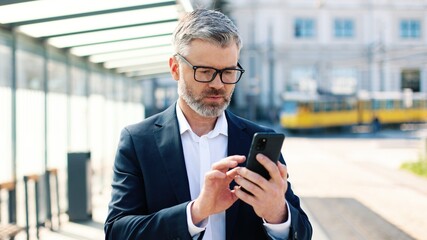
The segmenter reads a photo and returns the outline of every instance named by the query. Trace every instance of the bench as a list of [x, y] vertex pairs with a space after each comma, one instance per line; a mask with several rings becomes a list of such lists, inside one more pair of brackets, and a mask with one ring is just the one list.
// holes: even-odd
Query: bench
[[[14, 223], [12, 218], [13, 214], [10, 211], [14, 210], [10, 208], [11, 204], [11, 193], [15, 191], [15, 182], [2, 182], [4, 183], [0, 183], [0, 240], [7, 239], [14, 239], [15, 236], [23, 230], [23, 228], [19, 226]], [[8, 200], [9, 203], [7, 209], [9, 209], [9, 217], [7, 223], [4, 223], [4, 221], [1, 221], [2, 213], [1, 214], [2, 206], [2, 197], [6, 191]]]

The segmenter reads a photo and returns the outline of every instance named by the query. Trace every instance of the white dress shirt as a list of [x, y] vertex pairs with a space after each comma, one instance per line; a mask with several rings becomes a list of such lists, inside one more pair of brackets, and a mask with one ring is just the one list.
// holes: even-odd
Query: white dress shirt
[[[190, 126], [178, 104], [176, 104], [176, 110], [179, 126], [189, 184], [191, 199], [193, 200], [197, 198], [204, 184], [204, 176], [211, 168], [212, 164], [226, 157], [227, 157], [228, 141], [228, 126], [224, 111], [217, 119], [214, 129], [207, 134], [199, 137], [192, 130]], [[205, 230], [203, 240], [225, 240], [226, 231], [225, 216], [225, 211], [217, 214], [212, 215], [198, 226], [193, 223], [190, 212], [192, 201], [187, 207], [187, 221], [190, 235], [196, 240], [201, 232]], [[287, 222], [280, 224], [273, 224], [263, 223], [266, 229], [268, 234], [275, 239], [286, 239], [289, 233], [290, 223], [290, 215], [289, 206], [287, 206], [289, 215]]]

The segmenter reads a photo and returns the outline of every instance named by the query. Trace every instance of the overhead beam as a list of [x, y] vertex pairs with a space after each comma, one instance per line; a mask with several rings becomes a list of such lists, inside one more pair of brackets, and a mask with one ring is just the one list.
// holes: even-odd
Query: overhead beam
[[172, 34], [174, 29], [177, 24], [177, 20], [168, 21], [157, 23], [143, 24], [145, 25], [137, 26], [108, 30], [99, 31], [95, 31], [88, 33], [84, 33], [71, 35], [67, 36], [50, 38], [47, 41], [52, 45], [59, 48], [63, 48], [78, 47], [88, 45], [98, 44], [102, 43], [115, 42], [122, 40], [129, 40], [142, 38], [147, 37], [152, 37]]
[[[3, 17], [0, 16], [0, 23], [11, 25], [15, 27], [25, 25], [39, 23], [54, 21], [98, 15], [129, 11], [166, 6], [175, 5], [177, 1], [170, 0], [160, 1], [162, 0], [121, 1], [101, 0], [97, 1], [93, 0], [89, 2], [81, 3], [72, 0], [66, 1], [50, 0], [36, 1], [5, 0], [11, 4], [15, 4], [6, 7], [3, 13], [0, 7], [0, 13]], [[5, 15], [13, 11], [13, 17], [9, 20], [3, 20]], [[0, 6], [4, 4], [4, 0], [0, 2]], [[28, 11], [32, 11], [32, 13], [28, 15]], [[49, 8], [49, 12], [45, 10]], [[87, 3], [93, 3], [91, 5]]]
[[116, 28], [137, 26], [166, 20], [175, 19], [175, 21], [178, 17], [176, 6], [165, 6], [156, 8], [139, 10], [99, 15], [53, 21], [31, 24], [19, 26], [17, 29], [22, 32], [30, 36], [38, 38], [43, 37], [50, 37], [63, 36], [71, 34], [88, 33], [93, 31], [108, 30]]

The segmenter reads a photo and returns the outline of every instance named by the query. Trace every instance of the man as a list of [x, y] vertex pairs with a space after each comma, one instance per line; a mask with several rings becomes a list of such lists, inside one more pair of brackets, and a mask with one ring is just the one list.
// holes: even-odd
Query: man
[[[106, 239], [207, 239], [211, 240], [284, 239], [311, 239], [312, 230], [308, 218], [301, 208], [298, 197], [294, 195], [287, 180], [287, 171], [282, 158], [281, 163], [275, 164], [263, 155], [258, 155], [257, 159], [268, 171], [271, 177], [269, 181], [245, 167], [245, 156], [248, 152], [253, 134], [257, 132], [272, 131], [236, 116], [227, 110], [235, 85], [240, 79], [244, 71], [238, 62], [238, 58], [241, 46], [240, 36], [234, 24], [222, 13], [210, 10], [196, 10], [182, 18], [173, 36], [176, 54], [168, 60], [172, 77], [177, 81], [179, 97], [178, 102], [163, 112], [148, 118], [140, 123], [126, 127], [122, 132], [114, 165], [113, 192], [105, 227]], [[240, 189], [241, 186], [253, 194], [248, 194]]]

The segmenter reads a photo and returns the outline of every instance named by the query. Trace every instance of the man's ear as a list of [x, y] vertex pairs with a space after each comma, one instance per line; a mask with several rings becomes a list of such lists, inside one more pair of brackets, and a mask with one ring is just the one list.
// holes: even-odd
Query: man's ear
[[179, 80], [179, 65], [177, 59], [176, 60], [175, 56], [171, 56], [173, 57], [170, 57], [169, 62], [170, 71], [172, 76], [174, 80]]

